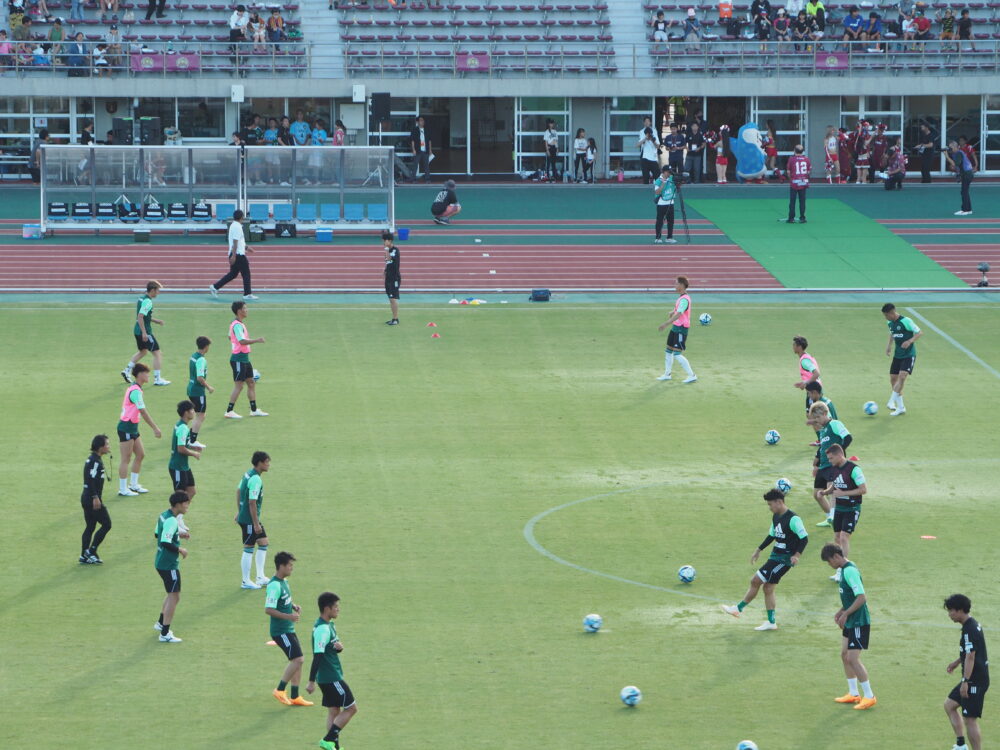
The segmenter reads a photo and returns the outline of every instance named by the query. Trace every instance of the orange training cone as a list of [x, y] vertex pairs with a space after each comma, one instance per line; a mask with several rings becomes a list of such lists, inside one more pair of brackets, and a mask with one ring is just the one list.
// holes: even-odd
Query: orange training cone
[[433, 322], [428, 322], [426, 327], [437, 327], [437, 324]]
[[440, 338], [440, 334], [439, 334], [435, 332], [435, 333], [432, 334], [431, 338]]

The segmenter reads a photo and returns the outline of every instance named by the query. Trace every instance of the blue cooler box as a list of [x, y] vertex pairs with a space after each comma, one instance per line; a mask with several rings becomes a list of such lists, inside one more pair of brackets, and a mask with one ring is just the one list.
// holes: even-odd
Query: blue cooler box
[[317, 227], [315, 237], [316, 242], [332, 242], [333, 234], [332, 228], [328, 227]]

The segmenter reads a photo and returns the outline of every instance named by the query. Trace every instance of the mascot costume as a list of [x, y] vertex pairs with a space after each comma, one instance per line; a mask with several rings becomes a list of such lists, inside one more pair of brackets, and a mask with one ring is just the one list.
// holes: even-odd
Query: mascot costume
[[762, 179], [766, 171], [766, 162], [765, 153], [762, 147], [762, 138], [759, 127], [753, 123], [748, 123], [739, 128], [737, 139], [730, 139], [729, 146], [736, 159], [736, 176], [742, 181]]

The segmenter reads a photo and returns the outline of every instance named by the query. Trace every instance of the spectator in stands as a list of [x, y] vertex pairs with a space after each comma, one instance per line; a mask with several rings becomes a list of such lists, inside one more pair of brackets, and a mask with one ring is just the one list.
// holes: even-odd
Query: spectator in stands
[[429, 169], [431, 158], [433, 154], [432, 142], [425, 126], [425, 120], [423, 116], [418, 116], [410, 133], [410, 142], [414, 165], [414, 181], [422, 176], [424, 182], [429, 182]]
[[[945, 8], [943, 16], [940, 11], [936, 15], [936, 19], [941, 25], [941, 31], [938, 37], [943, 41], [952, 41], [956, 39], [955, 27], [956, 21], [952, 7]], [[942, 50], [948, 50], [952, 45], [942, 45]], [[953, 48], [957, 51], [957, 44]]]
[[107, 58], [107, 45], [103, 42], [98, 42], [94, 48], [92, 55], [92, 65], [95, 75], [102, 77], [110, 77], [111, 73], [110, 63]]
[[244, 145], [242, 139], [240, 131], [234, 131], [231, 135], [229, 143], [227, 145], [243, 148]]
[[[911, 42], [915, 40], [917, 29], [916, 23], [911, 13], [905, 13], [901, 25], [901, 30], [904, 42]], [[904, 50], [913, 49], [913, 44], [909, 46], [904, 46]]]
[[8, 35], [6, 30], [0, 29], [0, 70], [4, 70], [13, 64], [12, 56], [13, 52], [13, 46], [8, 39]]
[[164, 14], [166, 0], [148, 0], [149, 6], [148, 4], [146, 15], [146, 20], [149, 20], [153, 17], [154, 11], [157, 18], [165, 18], [165, 12]]
[[806, 15], [815, 22], [816, 31], [812, 32], [813, 39], [821, 38], [825, 32], [825, 25], [826, 21], [825, 14], [825, 7], [822, 0], [808, 0], [805, 9]]
[[87, 67], [88, 61], [88, 51], [84, 43], [84, 34], [78, 31], [73, 40], [68, 46], [66, 62], [70, 68], [69, 75], [82, 75], [81, 71]]
[[[311, 146], [323, 146], [327, 145], [328, 137], [325, 120], [317, 119], [310, 135]], [[308, 164], [312, 169], [313, 180], [317, 185], [321, 184], [321, 174], [324, 160], [322, 152], [314, 149], [310, 155]]]
[[584, 177], [584, 182], [592, 184], [595, 182], [594, 171], [598, 149], [595, 139], [591, 137], [588, 140], [586, 155]]
[[20, 24], [12, 29], [14, 42], [27, 42], [32, 40], [32, 19], [28, 16], [24, 16]]
[[773, 12], [769, 0], [753, 0], [750, 7], [750, 14], [756, 24], [756, 21], [762, 13], [770, 20]]
[[306, 122], [304, 113], [301, 109], [296, 112], [296, 120], [290, 125], [289, 129], [294, 145], [299, 146], [303, 146], [308, 144], [311, 132], [311, 129], [308, 122]]
[[931, 170], [935, 154], [935, 147], [937, 139], [936, 135], [925, 122], [920, 125], [917, 141], [916, 151], [921, 160], [921, 183], [931, 183]]
[[898, 143], [898, 139], [895, 139], [893, 144], [889, 149], [887, 154], [888, 160], [886, 172], [885, 189], [890, 190], [896, 189], [901, 190], [906, 168], [906, 159], [904, 154]]
[[88, 146], [95, 143], [93, 132], [94, 124], [92, 120], [88, 120], [83, 126], [80, 136], [80, 145], [84, 146]]
[[919, 41], [927, 41], [933, 38], [930, 32], [931, 26], [931, 22], [921, 10], [917, 15], [914, 21], [916, 29], [915, 39]]
[[267, 52], [266, 41], [266, 26], [264, 21], [255, 9], [250, 15], [247, 27], [247, 32], [248, 38], [254, 43], [253, 52]]
[[973, 163], [959, 147], [957, 141], [952, 140], [948, 142], [946, 160], [950, 169], [954, 170], [958, 175], [961, 186], [961, 209], [955, 212], [955, 216], [965, 216], [973, 214], [970, 193], [970, 187], [974, 174]]
[[850, 51], [854, 46], [854, 43], [865, 40], [864, 21], [860, 16], [859, 9], [855, 6], [851, 6], [849, 10], [849, 14], [843, 18], [844, 33], [842, 40], [849, 43], [847, 47]]
[[261, 115], [254, 113], [247, 117], [245, 127], [241, 139], [244, 144], [248, 146], [253, 146], [262, 145], [263, 139], [263, 129], [261, 125]]
[[682, 175], [684, 160], [684, 152], [686, 141], [685, 137], [679, 133], [677, 122], [670, 122], [670, 133], [664, 137], [663, 146], [667, 149], [668, 155], [668, 164], [673, 172], [678, 175]]
[[778, 42], [788, 42], [791, 40], [790, 33], [791, 24], [784, 8], [780, 8], [777, 12], [777, 16], [773, 23], [774, 40]]
[[972, 21], [969, 15], [969, 11], [967, 8], [960, 11], [960, 17], [957, 22], [959, 47], [963, 41], [968, 42], [967, 50], [970, 51], [974, 50], [974, 45], [972, 42]]
[[973, 166], [973, 171], [979, 171], [979, 166], [978, 159], [974, 148], [966, 136], [959, 136], [958, 140], [958, 144], [961, 151], [966, 154]]
[[659, 152], [659, 146], [658, 141], [652, 127], [645, 127], [642, 138], [639, 142], [640, 162], [640, 166], [642, 174], [643, 184], [651, 184], [656, 177], [659, 170], [659, 164], [658, 160]]
[[46, 22], [50, 22], [53, 18], [48, 8], [45, 0], [30, 0], [31, 7], [29, 12], [34, 15], [42, 17]]
[[772, 28], [772, 24], [770, 19], [764, 11], [761, 11], [754, 20], [755, 36], [762, 43], [760, 47], [761, 52], [767, 52], [767, 47], [766, 43], [770, 40]]
[[442, 190], [438, 192], [431, 206], [431, 212], [435, 223], [446, 225], [451, 223], [451, 218], [459, 213], [462, 207], [458, 201], [457, 195], [455, 191], [455, 182], [450, 179], [445, 182]]
[[107, 55], [110, 66], [112, 70], [116, 68], [121, 64], [122, 42], [118, 24], [114, 23], [109, 26], [105, 39], [107, 47]]
[[229, 41], [234, 44], [245, 41], [247, 37], [247, 27], [249, 23], [249, 16], [244, 5], [240, 4], [236, 8], [232, 14], [229, 21]]
[[550, 181], [555, 181], [559, 178], [558, 165], [558, 161], [559, 157], [558, 152], [559, 136], [554, 119], [548, 119], [546, 122], [546, 129], [543, 134], [543, 144], [545, 148], [546, 157], [545, 162], [545, 171]]
[[47, 37], [50, 44], [51, 51], [54, 56], [61, 54], [61, 45], [66, 39], [66, 33], [60, 18], [56, 18], [49, 30]]
[[271, 14], [266, 23], [268, 41], [271, 42], [277, 51], [278, 45], [284, 38], [284, 20], [280, 13], [280, 9], [276, 7], [271, 9]]
[[281, 119], [278, 131], [278, 145], [287, 146], [293, 146], [293, 140], [290, 131], [290, 121], [288, 116], [284, 115]]
[[341, 119], [337, 119], [335, 122], [334, 132], [331, 138], [331, 145], [337, 147], [344, 146], [346, 137], [346, 127]]
[[29, 169], [33, 183], [40, 184], [40, 173], [41, 151], [43, 144], [48, 144], [51, 142], [48, 130], [44, 129], [39, 132], [37, 142], [31, 151], [29, 159]]
[[804, 0], [789, 0], [784, 4], [784, 9], [790, 20], [797, 16], [799, 11], [804, 9]]
[[52, 57], [49, 51], [50, 45], [37, 42], [32, 51], [32, 65], [39, 67], [52, 67]]
[[702, 36], [703, 30], [700, 22], [696, 16], [695, 8], [688, 8], [687, 15], [684, 22], [683, 31], [683, 36], [686, 42], [692, 45], [694, 49], [698, 49], [698, 43]]
[[114, 145], [114, 130], [107, 130], [104, 145]]
[[111, 12], [114, 20], [117, 20], [117, 15], [119, 11], [119, 0], [99, 0], [99, 7], [101, 11], [101, 17], [100, 19], [102, 23], [106, 21], [107, 12]]
[[800, 10], [791, 25], [791, 33], [795, 51], [799, 51], [804, 46], [808, 46], [807, 43], [813, 39], [813, 34], [816, 28], [814, 19], [808, 16], [804, 10]]
[[574, 152], [574, 178], [577, 183], [585, 182], [587, 142], [585, 129], [578, 128], [573, 144]]
[[914, 0], [899, 0], [897, 4], [898, 15], [897, 17], [897, 21], [902, 27], [903, 20], [908, 16], [912, 16], [914, 8]]
[[695, 183], [701, 182], [703, 156], [705, 145], [705, 141], [697, 122], [691, 122], [689, 126], [686, 138], [687, 153], [685, 158], [684, 171], [688, 173], [690, 182]]
[[874, 41], [874, 46], [869, 46], [869, 51], [877, 52], [882, 50], [880, 44], [882, 36], [882, 23], [881, 18], [877, 12], [871, 10], [867, 21], [863, 27], [863, 32], [864, 36], [870, 43]]
[[661, 10], [656, 12], [656, 16], [651, 23], [653, 41], [660, 42], [668, 42], [668, 28], [675, 22], [666, 20], [664, 16], [664, 11]]

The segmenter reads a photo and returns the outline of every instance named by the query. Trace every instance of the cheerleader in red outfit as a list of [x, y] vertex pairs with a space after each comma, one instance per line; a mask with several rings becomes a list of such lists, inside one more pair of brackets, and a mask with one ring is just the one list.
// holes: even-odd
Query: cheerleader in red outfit
[[778, 152], [776, 144], [776, 136], [773, 121], [767, 120], [767, 132], [762, 134], [762, 146], [764, 150], [766, 158], [766, 167], [769, 172], [774, 173], [777, 167], [777, 162]]
[[884, 171], [887, 164], [888, 138], [885, 134], [886, 125], [880, 121], [876, 126], [876, 131], [871, 143], [871, 168], [874, 173]]
[[873, 138], [869, 121], [862, 121], [858, 130], [855, 143], [855, 164], [857, 171], [856, 180], [856, 184], [861, 185], [866, 184], [868, 180], [868, 174], [871, 157], [871, 146]]

